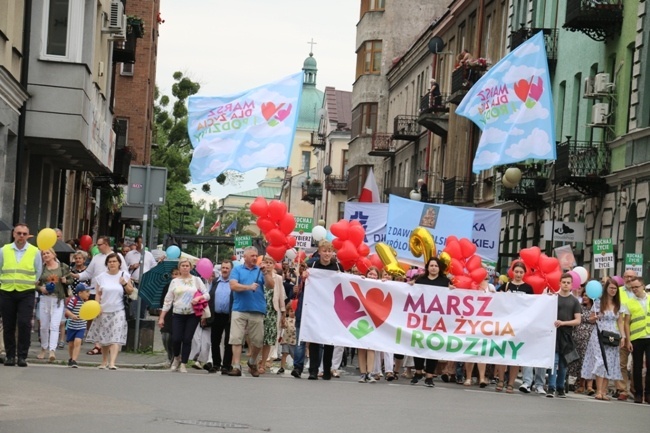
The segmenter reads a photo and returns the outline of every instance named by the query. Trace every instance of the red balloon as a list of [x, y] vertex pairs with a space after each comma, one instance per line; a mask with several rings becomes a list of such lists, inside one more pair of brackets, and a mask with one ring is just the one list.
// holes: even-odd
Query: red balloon
[[447, 271], [452, 274], [455, 275], [463, 275], [464, 273], [464, 266], [462, 262], [458, 259], [452, 257], [451, 262], [449, 268]]
[[466, 238], [463, 238], [459, 240], [460, 247], [461, 249], [462, 257], [467, 259], [468, 258], [472, 256], [476, 253], [476, 246], [471, 240]]
[[535, 274], [526, 277], [526, 275], [523, 280], [532, 287], [535, 294], [542, 294], [546, 285], [546, 280], [540, 275]]
[[470, 277], [466, 275], [456, 275], [458, 276], [454, 276], [452, 280], [452, 284], [457, 288], [462, 289], [472, 289], [472, 285], [473, 281], [472, 281], [471, 277]]
[[349, 223], [346, 219], [342, 219], [337, 222], [331, 225], [330, 230], [332, 234], [343, 241], [348, 239], [349, 233]]
[[361, 225], [357, 223], [358, 224], [350, 224], [348, 231], [348, 238], [355, 246], [359, 246], [364, 242], [365, 236], [365, 230]]
[[523, 261], [528, 268], [536, 267], [538, 263], [541, 253], [540, 247], [535, 246], [533, 247], [520, 250], [520, 256]]
[[359, 257], [358, 253], [354, 245], [351, 241], [347, 240], [343, 242], [343, 247], [337, 251], [337, 257], [344, 269], [345, 270], [349, 270], [356, 262]]
[[263, 196], [258, 196], [253, 202], [250, 206], [250, 212], [259, 217], [267, 217], [268, 211], [268, 204]]
[[365, 275], [368, 271], [370, 267], [372, 264], [368, 258], [366, 257], [360, 257], [356, 262], [356, 266], [358, 271], [362, 274]]
[[79, 246], [84, 250], [88, 251], [92, 245], [92, 238], [88, 235], [84, 235], [80, 237], [79, 242]]
[[271, 245], [278, 246], [287, 244], [287, 240], [286, 235], [282, 233], [279, 229], [273, 229], [271, 230], [265, 234], [267, 240]]
[[281, 246], [269, 245], [266, 248], [266, 253], [270, 256], [275, 260], [278, 261], [282, 261], [286, 253], [287, 249], [285, 246]]
[[554, 257], [549, 257], [545, 254], [541, 254], [539, 258], [538, 265], [540, 270], [545, 274], [550, 273], [556, 270], [559, 266], [559, 260]]
[[446, 241], [445, 245], [449, 245], [447, 244], [454, 242], [458, 242], [458, 238], [456, 236], [452, 235], [446, 238]]
[[266, 217], [259, 217], [257, 220], [256, 224], [260, 229], [263, 234], [265, 234], [276, 227], [276, 224]]
[[280, 231], [284, 233], [285, 235], [289, 235], [293, 231], [296, 226], [296, 222], [295, 219], [291, 213], [286, 213], [278, 225], [279, 225], [279, 227]]
[[473, 281], [477, 284], [479, 284], [486, 278], [487, 274], [488, 274], [486, 269], [481, 267], [470, 272], [470, 276]]
[[285, 203], [279, 200], [272, 200], [268, 206], [268, 216], [272, 221], [279, 222], [283, 219], [287, 212], [287, 207]]
[[293, 236], [287, 236], [287, 243], [288, 249], [294, 248], [296, 244], [296, 238]]
[[451, 242], [448, 238], [447, 241], [444, 251], [445, 252], [447, 252], [452, 259], [463, 259], [462, 251], [460, 245], [460, 243], [456, 240], [452, 240]]
[[306, 253], [302, 250], [299, 250], [295, 259], [294, 260], [295, 263], [300, 263], [304, 262], [306, 257]]
[[367, 257], [369, 255], [370, 251], [369, 246], [363, 243], [357, 247], [358, 254], [363, 257]]
[[383, 266], [384, 266], [382, 261], [378, 254], [374, 253], [367, 256], [370, 261], [372, 266], [374, 266], [381, 270], [383, 270]]
[[297, 310], [298, 306], [298, 298], [295, 298], [291, 300], [291, 307], [294, 312]]
[[548, 273], [547, 272], [545, 276], [547, 285], [553, 292], [557, 292], [559, 290], [560, 286], [560, 280], [562, 273], [562, 271], [558, 269], [558, 270]]
[[339, 238], [336, 238], [332, 240], [332, 244], [334, 248], [334, 249], [338, 250], [342, 248], [343, 246], [344, 241], [343, 240]]
[[472, 255], [467, 261], [465, 266], [470, 273], [473, 271], [482, 267], [481, 257], [477, 255]]

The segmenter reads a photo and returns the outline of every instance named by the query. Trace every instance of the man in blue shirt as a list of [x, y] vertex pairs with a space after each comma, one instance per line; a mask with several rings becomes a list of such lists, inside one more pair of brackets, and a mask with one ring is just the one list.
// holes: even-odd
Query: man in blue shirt
[[241, 376], [241, 368], [240, 361], [243, 343], [247, 332], [249, 337], [250, 347], [248, 363], [249, 373], [254, 377], [258, 377], [257, 358], [263, 344], [264, 330], [263, 322], [266, 311], [266, 304], [263, 287], [274, 288], [273, 267], [266, 267], [262, 262], [261, 266], [257, 266], [258, 250], [254, 247], [247, 247], [244, 251], [244, 264], [236, 268], [231, 272], [230, 281], [230, 287], [233, 292], [233, 303], [231, 320], [230, 341], [232, 347], [233, 357], [232, 361], [233, 368], [227, 375], [234, 376]]
[[[229, 342], [232, 301], [232, 294], [229, 281], [232, 269], [232, 262], [229, 260], [225, 260], [221, 263], [220, 276], [212, 282], [210, 290], [210, 298], [209, 305], [211, 312], [212, 321], [211, 328], [211, 342], [213, 365], [207, 370], [211, 373], [215, 373], [220, 369], [223, 375], [227, 374], [231, 370], [232, 358], [232, 348]], [[222, 335], [225, 331], [225, 336], [223, 362], [222, 361], [220, 347]]]

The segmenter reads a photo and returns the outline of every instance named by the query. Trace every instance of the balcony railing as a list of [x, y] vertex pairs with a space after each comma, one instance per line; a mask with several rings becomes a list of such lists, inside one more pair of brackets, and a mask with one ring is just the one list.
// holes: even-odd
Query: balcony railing
[[129, 37], [127, 34], [127, 39], [123, 41], [115, 41], [113, 44], [113, 63], [135, 63], [135, 59], [137, 42], [137, 37]]
[[309, 183], [305, 182], [302, 186], [302, 200], [307, 201], [314, 204], [316, 200], [322, 199], [322, 183], [313, 181]]
[[452, 72], [451, 87], [451, 94], [448, 102], [454, 104], [458, 105], [462, 100], [469, 90], [481, 77], [487, 69], [486, 67], [472, 67], [464, 66], [456, 69]]
[[558, 29], [552, 28], [529, 28], [521, 26], [521, 28], [511, 33], [510, 38], [510, 48], [513, 50], [540, 31], [542, 31], [546, 48], [547, 58], [550, 72], [554, 73], [557, 64], [558, 42]]
[[394, 118], [393, 139], [396, 140], [404, 140], [413, 141], [418, 139], [420, 135], [420, 126], [418, 123], [418, 116], [403, 115], [399, 115]]
[[585, 195], [595, 196], [607, 193], [607, 183], [603, 176], [609, 174], [610, 168], [610, 151], [605, 143], [569, 140], [558, 145], [554, 183], [561, 185], [569, 185]]
[[545, 192], [548, 183], [548, 179], [544, 174], [536, 172], [530, 172], [523, 176], [515, 188], [503, 188], [503, 199], [513, 201], [525, 209], [540, 209], [545, 206], [545, 202], [541, 194]]
[[128, 147], [124, 147], [124, 148], [116, 150], [114, 160], [113, 173], [112, 177], [115, 184], [127, 184], [128, 182], [129, 170], [133, 154]]
[[325, 178], [325, 187], [328, 191], [333, 192], [347, 192], [348, 188], [348, 180], [347, 176], [334, 176], [330, 175]]
[[448, 131], [449, 111], [449, 105], [447, 102], [450, 96], [446, 94], [432, 95], [430, 91], [420, 99], [420, 114], [418, 119], [418, 123], [435, 134], [442, 137], [446, 136]]
[[565, 23], [563, 28], [573, 31], [578, 31], [584, 33], [595, 41], [604, 41], [619, 33], [622, 25], [623, 17], [623, 0], [567, 0]]
[[385, 157], [394, 155], [397, 149], [395, 142], [394, 143], [392, 134], [384, 133], [373, 133], [372, 135], [371, 150], [368, 154], [372, 156], [381, 156]]
[[398, 196], [404, 198], [410, 198], [410, 192], [414, 189], [411, 187], [401, 187], [394, 186], [386, 188], [385, 187], [384, 193], [387, 195], [393, 195]]
[[311, 146], [315, 148], [321, 149], [325, 149], [326, 145], [326, 141], [325, 134], [323, 134], [319, 132], [312, 132], [311, 135]]
[[468, 180], [464, 178], [452, 177], [454, 178], [443, 180], [443, 202], [446, 204], [467, 204], [473, 202], [470, 198], [470, 184]]

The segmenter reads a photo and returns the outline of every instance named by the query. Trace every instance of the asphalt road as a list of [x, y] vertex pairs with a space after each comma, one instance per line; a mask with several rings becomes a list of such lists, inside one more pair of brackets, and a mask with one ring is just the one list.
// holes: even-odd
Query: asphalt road
[[26, 368], [0, 366], [0, 433], [73, 433], [126, 432], [149, 433], [237, 432], [241, 433], [267, 431], [288, 433], [299, 432], [374, 432], [505, 432], [520, 433], [526, 430], [538, 432], [584, 432], [647, 431], [650, 414], [650, 405], [614, 402], [601, 402], [585, 396], [570, 394], [567, 399], [550, 399], [535, 395], [495, 393], [494, 386], [483, 389], [443, 383], [437, 379], [435, 388], [409, 385], [407, 380], [389, 383], [359, 384], [353, 374], [328, 381], [314, 381], [270, 374], [257, 378], [245, 376], [236, 378], [195, 371], [183, 374], [159, 370], [121, 369], [117, 371], [99, 370], [91, 367], [74, 369], [56, 365], [32, 365]]

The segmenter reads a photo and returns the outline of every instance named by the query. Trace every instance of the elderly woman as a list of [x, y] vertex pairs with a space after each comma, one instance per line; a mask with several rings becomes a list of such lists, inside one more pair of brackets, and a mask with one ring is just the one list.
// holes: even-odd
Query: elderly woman
[[179, 276], [171, 281], [167, 294], [164, 299], [163, 307], [158, 322], [161, 329], [164, 325], [165, 317], [172, 309], [172, 343], [174, 359], [169, 371], [187, 373], [186, 365], [189, 359], [192, 341], [196, 328], [200, 321], [200, 313], [198, 316], [193, 306], [203, 300], [208, 301], [210, 296], [206, 287], [201, 278], [194, 276], [190, 273], [192, 266], [188, 258], [181, 258], [178, 263]]
[[[277, 343], [278, 335], [278, 330], [285, 312], [285, 302], [286, 296], [283, 284], [283, 277], [276, 272], [273, 275], [275, 283], [273, 288], [264, 287], [264, 292], [266, 303], [266, 315], [264, 319], [264, 337], [261, 360], [258, 363], [258, 372], [263, 375], [266, 371], [267, 363], [272, 346]], [[266, 255], [263, 260], [264, 269], [275, 269], [276, 261], [271, 257]]]
[[40, 299], [39, 304], [41, 351], [37, 358], [44, 359], [49, 349], [49, 361], [52, 362], [56, 360], [55, 349], [56, 351], [60, 332], [60, 327], [65, 307], [65, 299], [68, 295], [67, 284], [67, 280], [70, 276], [70, 270], [67, 265], [59, 262], [53, 249], [47, 249], [42, 251], [43, 269], [37, 288], [40, 293]]
[[112, 253], [107, 255], [104, 263], [108, 270], [96, 277], [96, 299], [101, 307], [101, 312], [91, 325], [87, 339], [101, 346], [102, 362], [98, 368], [102, 369], [118, 370], [115, 364], [120, 348], [127, 343], [127, 324], [124, 301], [124, 294], [130, 295], [134, 289], [129, 273], [120, 270], [122, 260], [118, 254]]

